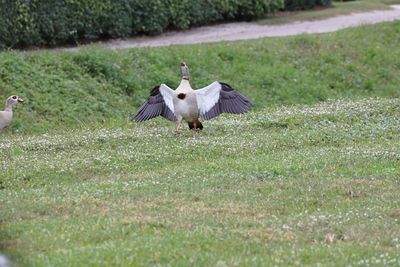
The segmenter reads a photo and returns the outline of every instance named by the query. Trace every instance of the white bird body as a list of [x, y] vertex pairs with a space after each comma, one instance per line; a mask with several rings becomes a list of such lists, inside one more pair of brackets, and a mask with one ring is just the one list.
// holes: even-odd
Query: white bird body
[[182, 126], [182, 120], [187, 121], [190, 129], [202, 129], [203, 125], [200, 121], [208, 120], [213, 118], [224, 112], [237, 114], [241, 114], [247, 112], [253, 104], [246, 97], [235, 90], [227, 84], [216, 81], [205, 87], [194, 91], [189, 82], [189, 69], [185, 63], [181, 63], [181, 67], [183, 75], [182, 79], [177, 89], [173, 90], [164, 84], [154, 87], [148, 99], [139, 109], [132, 119], [139, 122], [151, 119], [160, 115], [172, 121], [178, 120], [177, 132]]
[[2, 129], [10, 124], [12, 120], [13, 115], [12, 108], [11, 110], [7, 110], [7, 109], [3, 111], [0, 111], [0, 129]]
[[22, 98], [19, 97], [14, 95], [9, 97], [6, 102], [6, 106], [4, 111], [0, 111], [0, 130], [9, 125], [10, 124], [11, 124], [13, 116], [13, 105], [24, 102]]
[[[195, 120], [199, 118], [199, 112], [197, 104], [197, 99], [195, 91], [192, 88], [188, 80], [183, 79], [178, 87], [174, 92], [173, 102], [174, 112], [175, 115], [178, 120], [179, 121], [183, 119], [189, 122]], [[179, 96], [185, 96], [182, 100]]]

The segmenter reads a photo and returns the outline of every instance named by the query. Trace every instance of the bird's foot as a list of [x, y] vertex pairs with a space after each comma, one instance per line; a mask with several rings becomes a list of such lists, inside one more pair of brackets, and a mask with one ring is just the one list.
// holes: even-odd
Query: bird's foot
[[178, 124], [176, 129], [176, 133], [179, 133], [182, 128], [183, 124], [182, 126], [182, 122], [178, 122], [180, 123]]

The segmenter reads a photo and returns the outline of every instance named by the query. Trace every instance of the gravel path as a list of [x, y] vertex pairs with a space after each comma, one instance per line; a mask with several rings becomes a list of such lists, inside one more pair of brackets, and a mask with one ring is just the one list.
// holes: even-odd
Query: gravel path
[[[219, 42], [220, 41], [227, 41], [252, 39], [267, 37], [297, 35], [304, 33], [320, 33], [336, 31], [340, 29], [358, 26], [368, 24], [373, 24], [386, 21], [400, 20], [400, 5], [392, 5], [391, 10], [364, 12], [366, 13], [356, 13], [348, 15], [341, 15], [323, 20], [313, 21], [301, 21], [288, 24], [278, 25], [262, 25], [255, 23], [244, 22], [220, 24], [215, 26], [206, 26], [184, 31], [170, 31], [154, 37], [138, 37], [122, 40], [118, 39], [96, 44], [97, 46], [114, 49], [137, 47], [153, 47], [190, 44]], [[60, 50], [72, 51], [80, 49], [79, 46], [74, 48], [63, 48]]]

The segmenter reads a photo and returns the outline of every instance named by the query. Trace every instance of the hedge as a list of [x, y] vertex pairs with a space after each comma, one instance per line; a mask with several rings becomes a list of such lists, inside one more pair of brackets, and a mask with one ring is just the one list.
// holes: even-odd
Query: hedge
[[29, 46], [49, 46], [95, 40], [106, 38], [124, 37], [142, 34], [157, 34], [169, 28], [184, 29], [193, 26], [202, 25], [224, 20], [251, 20], [275, 12], [283, 7], [284, 0], [101, 0], [0, 0], [0, 48], [17, 48]]
[[300, 10], [309, 9], [313, 8], [317, 6], [327, 6], [331, 4], [332, 0], [285, 0], [285, 5], [284, 10]]

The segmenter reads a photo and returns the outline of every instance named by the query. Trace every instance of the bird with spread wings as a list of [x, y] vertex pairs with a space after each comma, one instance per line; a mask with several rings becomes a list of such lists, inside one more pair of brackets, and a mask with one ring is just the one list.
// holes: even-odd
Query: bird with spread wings
[[133, 117], [134, 121], [141, 122], [160, 116], [172, 121], [178, 121], [177, 132], [182, 128], [183, 120], [187, 121], [190, 129], [203, 129], [202, 121], [209, 120], [223, 113], [241, 114], [247, 112], [253, 105], [247, 97], [235, 90], [228, 84], [216, 81], [201, 89], [193, 90], [189, 82], [189, 69], [186, 63], [181, 63], [182, 77], [181, 82], [176, 90], [172, 90], [171, 88], [164, 84], [154, 87], [149, 97]]

